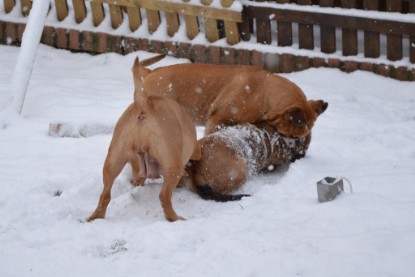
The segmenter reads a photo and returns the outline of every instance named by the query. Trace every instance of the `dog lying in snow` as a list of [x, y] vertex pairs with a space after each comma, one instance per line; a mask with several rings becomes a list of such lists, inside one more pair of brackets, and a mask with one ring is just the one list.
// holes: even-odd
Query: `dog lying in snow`
[[159, 95], [168, 96], [177, 101], [198, 125], [205, 125], [205, 135], [214, 132], [218, 126], [223, 125], [227, 126], [248, 123], [260, 123], [265, 122], [285, 137], [298, 138], [306, 136], [311, 132], [315, 119], [315, 112], [301, 89], [296, 85], [287, 79], [254, 66], [197, 64], [176, 64], [151, 70], [144, 67], [155, 63], [164, 58], [164, 54], [142, 61], [140, 68], [140, 72], [144, 79], [144, 87], [149, 95]]
[[[241, 124], [243, 125], [230, 126], [226, 127], [206, 136], [200, 140], [202, 155], [200, 160], [196, 161], [191, 161], [189, 166], [186, 170], [189, 176], [182, 177], [181, 184], [189, 187], [203, 198], [219, 201], [227, 201], [238, 200], [247, 195], [232, 195], [230, 194], [245, 183], [248, 177], [259, 173], [267, 169], [270, 165], [275, 166], [280, 166], [294, 161], [304, 156], [309, 146], [311, 138], [311, 132], [305, 137], [297, 139], [287, 138], [276, 132], [268, 124], [260, 124], [256, 126], [252, 124]], [[310, 101], [309, 105], [316, 114], [312, 117], [315, 119], [326, 110], [328, 103], [321, 101]]]
[[136, 59], [132, 69], [134, 78], [135, 92], [134, 102], [128, 107], [117, 122], [103, 169], [103, 180], [104, 186], [96, 209], [86, 220], [90, 221], [105, 217], [107, 207], [111, 198], [111, 189], [115, 179], [127, 163], [131, 164], [133, 175], [133, 184], [138, 185], [143, 184], [146, 178], [154, 179], [163, 176], [164, 181], [159, 197], [167, 220], [172, 221], [184, 218], [177, 215], [172, 206], [171, 198], [173, 190], [176, 186], [184, 172], [184, 168], [190, 159], [196, 160], [201, 158], [200, 146], [197, 142], [195, 126], [192, 120], [175, 101], [167, 97], [153, 96], [147, 96], [146, 89], [143, 85], [139, 70], [138, 58]]

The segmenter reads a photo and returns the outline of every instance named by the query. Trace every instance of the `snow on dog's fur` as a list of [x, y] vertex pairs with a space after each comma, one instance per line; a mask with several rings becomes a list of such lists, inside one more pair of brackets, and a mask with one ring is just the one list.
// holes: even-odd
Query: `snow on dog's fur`
[[[235, 196], [230, 194], [244, 184], [248, 178], [265, 170], [270, 166], [278, 166], [295, 161], [295, 160], [304, 156], [307, 150], [311, 140], [311, 132], [306, 136], [297, 139], [287, 138], [277, 132], [267, 124], [240, 124], [242, 125], [229, 126], [219, 130], [199, 140], [201, 146], [202, 156], [200, 160], [196, 161], [192, 161], [187, 169], [188, 176], [182, 177], [181, 183], [191, 187], [191, 189], [195, 191], [204, 199], [212, 199], [218, 201], [226, 201], [239, 200], [245, 195], [240, 194]], [[310, 103], [315, 114], [315, 119], [327, 109], [328, 104], [323, 101], [314, 101]]]

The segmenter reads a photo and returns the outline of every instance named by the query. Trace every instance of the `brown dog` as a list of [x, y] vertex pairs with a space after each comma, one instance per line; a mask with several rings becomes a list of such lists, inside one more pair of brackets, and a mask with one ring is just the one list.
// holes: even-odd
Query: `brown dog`
[[190, 159], [197, 160], [201, 155], [200, 147], [197, 142], [195, 126], [191, 119], [174, 100], [165, 97], [155, 96], [147, 96], [140, 77], [138, 59], [136, 59], [133, 68], [133, 72], [135, 88], [134, 101], [126, 110], [117, 122], [103, 169], [103, 177], [104, 187], [99, 200], [97, 208], [86, 221], [91, 221], [98, 218], [104, 218], [111, 196], [111, 189], [114, 181], [124, 167], [127, 162], [131, 163], [133, 175], [133, 184], [138, 185], [143, 184], [146, 178], [159, 178], [161, 174], [164, 180], [160, 195], [160, 199], [166, 219], [173, 221], [183, 218], [176, 214], [172, 206], [171, 199], [173, 190], [178, 183], [184, 171], [184, 167]]
[[152, 71], [143, 67], [152, 64], [162, 59], [164, 55], [159, 55], [142, 62], [141, 73], [144, 78], [144, 85], [148, 94], [169, 96], [179, 103], [198, 125], [206, 125], [205, 135], [211, 133], [220, 125], [233, 125], [247, 123], [258, 123], [265, 122], [286, 137], [299, 138], [309, 134], [313, 124], [315, 111], [311, 109], [304, 94], [300, 88], [287, 79], [254, 66], [195, 64], [179, 64], [158, 68]]
[[[218, 201], [225, 201], [238, 200], [245, 195], [229, 195], [235, 190], [245, 183], [248, 177], [265, 170], [270, 166], [280, 166], [291, 162], [304, 156], [309, 146], [311, 138], [311, 132], [305, 137], [298, 139], [287, 138], [276, 132], [268, 124], [262, 124], [257, 126], [250, 124], [239, 125], [226, 127], [199, 140], [202, 151], [202, 156], [200, 160], [191, 162], [189, 168], [186, 169], [189, 175], [182, 178], [181, 183], [191, 188], [199, 194], [203, 199], [210, 199]], [[309, 101], [310, 109], [315, 111], [314, 120], [327, 109], [328, 103], [321, 101]]]

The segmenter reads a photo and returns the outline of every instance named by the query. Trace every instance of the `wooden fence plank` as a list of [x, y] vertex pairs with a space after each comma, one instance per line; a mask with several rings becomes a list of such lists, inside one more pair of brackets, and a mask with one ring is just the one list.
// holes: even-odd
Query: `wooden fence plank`
[[[357, 55], [358, 51], [357, 30], [355, 29], [347, 28], [343, 28], [342, 31], [342, 51], [344, 56], [355, 55]], [[345, 8], [356, 8], [357, 6], [356, 0], [342, 0], [341, 2], [341, 6]]]
[[239, 24], [239, 28], [240, 36], [243, 41], [249, 41], [251, 37], [251, 30], [253, 30], [253, 21], [246, 13], [246, 9], [244, 9], [242, 13], [242, 19], [243, 17], [242, 23]]
[[[336, 43], [335, 28], [327, 26], [322, 25], [320, 28], [321, 51], [325, 53], [334, 53], [336, 50]], [[320, 0], [320, 6], [323, 7], [333, 7], [334, 5], [334, 1], [332, 0]]]
[[4, 0], [4, 4], [5, 12], [7, 13], [11, 12], [14, 7], [16, 3], [15, 0]]
[[257, 41], [258, 43], [267, 44], [271, 44], [272, 39], [271, 32], [271, 28], [270, 21], [268, 20], [256, 19], [256, 29]]
[[[369, 31], [365, 31], [364, 34], [364, 51], [365, 57], [376, 58], [380, 57], [380, 37], [378, 32]], [[379, 1], [377, 0], [363, 0], [363, 3], [364, 9], [369, 10], [378, 10], [379, 8]]]
[[206, 38], [207, 38], [209, 42], [213, 42], [219, 40], [220, 37], [219, 34], [218, 24], [216, 19], [212, 19], [208, 18], [205, 21], [205, 28]]
[[[200, 30], [199, 28], [199, 24], [198, 19], [196, 16], [188, 15], [184, 15], [185, 22], [186, 28], [186, 34], [189, 39], [194, 39], [192, 38], [196, 37]], [[185, 2], [189, 2], [191, 0], [182, 0]]]
[[[281, 46], [291, 46], [292, 44], [292, 26], [291, 22], [287, 22], [279, 20], [277, 19], [277, 37], [278, 45]], [[291, 2], [288, 0], [277, 0], [276, 2], [282, 4]]]
[[[402, 39], [401, 35], [392, 34], [388, 34], [387, 37], [387, 58], [392, 61], [401, 60], [403, 55]], [[394, 12], [400, 12], [402, 8], [402, 3], [401, 1], [393, 0], [387, 0], [386, 3], [386, 7], [387, 11]]]
[[[233, 45], [239, 42], [239, 33], [238, 26], [236, 21], [224, 20], [226, 40], [228, 44]], [[233, 0], [220, 0], [222, 7], [226, 8], [230, 7], [233, 3]]]
[[111, 24], [113, 29], [116, 29], [122, 24], [123, 20], [123, 16], [121, 8], [119, 5], [109, 4], [109, 9], [111, 21]]
[[127, 8], [126, 6], [129, 22], [129, 26], [131, 31], [133, 32], [135, 31], [141, 26], [142, 22], [141, 14], [140, 9], [136, 7], [128, 6]]
[[290, 22], [286, 22], [278, 21], [277, 24], [277, 36], [278, 46], [291, 46], [293, 41], [292, 25]]
[[[219, 34], [218, 23], [216, 19], [212, 18], [209, 17], [209, 14], [204, 16], [205, 22], [204, 22], [206, 38], [207, 38], [209, 42], [213, 42], [219, 40], [220, 36]], [[202, 4], [206, 5], [204, 6], [209, 6], [213, 1], [214, 0], [200, 0]]]
[[234, 0], [222, 0], [220, 1], [222, 6], [225, 7], [230, 7], [233, 3]]
[[184, 17], [186, 28], [186, 34], [189, 39], [192, 39], [196, 37], [200, 31], [199, 28], [198, 18], [195, 16], [188, 15], [184, 15]]
[[[409, 44], [409, 55], [410, 61], [411, 63], [415, 63], [415, 32], [414, 32], [410, 35]], [[415, 1], [411, 1], [410, 3], [409, 1], [409, 12], [411, 13], [415, 13]]]
[[86, 17], [86, 8], [85, 1], [83, 0], [72, 0], [73, 2], [73, 6], [75, 15], [75, 19], [78, 24], [82, 22]]
[[93, 25], [96, 27], [100, 25], [103, 20], [105, 16], [103, 7], [102, 3], [95, 1], [93, 1], [91, 0], [90, 3], [93, 20]]
[[178, 30], [180, 25], [179, 20], [178, 14], [176, 13], [165, 13], [166, 20], [167, 24], [167, 33], [171, 38]]
[[151, 34], [155, 32], [158, 28], [161, 22], [160, 19], [160, 15], [158, 11], [156, 10], [154, 10], [146, 9], [146, 12], [148, 24], [148, 29], [150, 33]]
[[228, 44], [233, 45], [239, 42], [239, 34], [238, 27], [236, 22], [228, 21], [224, 21], [225, 26], [225, 30], [226, 40]]
[[22, 12], [23, 17], [24, 16], [28, 16], [32, 7], [32, 1], [30, 0], [20, 0]]
[[55, 0], [55, 3], [57, 15], [57, 19], [60, 21], [62, 21], [67, 17], [68, 13], [68, 8], [67, 1], [65, 0]]
[[[270, 19], [272, 16], [271, 14], [269, 17], [264, 19], [260, 18], [256, 18], [256, 29], [257, 41], [258, 43], [267, 44], [271, 44], [272, 40], [271, 29]], [[263, 2], [267, 0], [265, 0], [254, 0], [257, 2]]]
[[[314, 49], [314, 34], [313, 25], [309, 24], [300, 24], [298, 25], [298, 29], [299, 35], [298, 33], [299, 47], [302, 49], [310, 49], [310, 50]], [[312, 4], [312, 0], [298, 0], [298, 4], [301, 5], [310, 5]]]

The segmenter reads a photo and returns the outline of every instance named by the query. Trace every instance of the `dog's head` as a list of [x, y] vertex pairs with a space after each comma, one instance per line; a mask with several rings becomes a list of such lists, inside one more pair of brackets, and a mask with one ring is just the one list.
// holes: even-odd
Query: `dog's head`
[[281, 134], [286, 137], [293, 138], [297, 138], [304, 137], [310, 134], [316, 120], [318, 116], [324, 112], [328, 108], [328, 103], [322, 100], [309, 100], [307, 101], [300, 101], [300, 103], [295, 103], [290, 105], [268, 122], [272, 126]]

